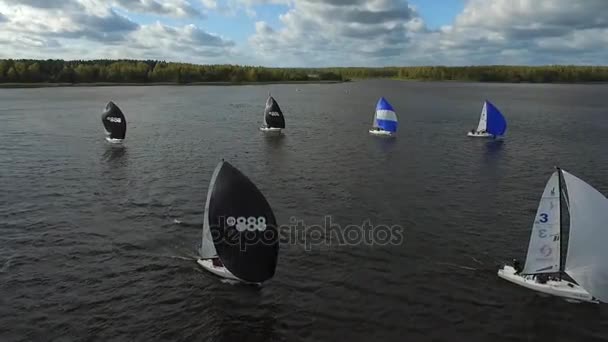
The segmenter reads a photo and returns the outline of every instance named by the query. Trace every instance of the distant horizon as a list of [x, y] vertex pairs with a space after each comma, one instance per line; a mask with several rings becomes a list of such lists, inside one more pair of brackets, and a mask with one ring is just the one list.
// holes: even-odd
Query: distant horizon
[[233, 83], [296, 82], [339, 82], [355, 79], [388, 78], [411, 80], [442, 81], [517, 82], [546, 83], [562, 82], [569, 83], [592, 82], [608, 82], [608, 67], [598, 66], [471, 66], [456, 67], [434, 66], [400, 67], [368, 67], [300, 68], [272, 68], [256, 66], [244, 66], [233, 64], [185, 64], [152, 60], [113, 60], [109, 59], [68, 61], [55, 59], [45, 60], [9, 60], [0, 60], [0, 84], [23, 83], [30, 84], [34, 83], [71, 84], [93, 83], [102, 84], [112, 83], [119, 84], [131, 83], [146, 84], [163, 83], [182, 84], [205, 83]]
[[608, 56], [608, 0], [598, 0], [278, 0], [0, 0], [0, 58], [35, 59], [90, 60], [102, 59], [162, 60], [203, 65], [225, 64], [288, 68], [312, 68], [363, 67], [367, 68], [435, 66], [457, 67], [506, 65], [515, 66], [577, 65], [586, 66], [605, 65]]

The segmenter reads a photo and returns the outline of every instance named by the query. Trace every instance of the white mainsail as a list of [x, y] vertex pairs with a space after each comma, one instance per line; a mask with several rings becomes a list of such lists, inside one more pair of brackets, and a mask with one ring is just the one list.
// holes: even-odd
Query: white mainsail
[[[264, 110], [263, 113], [263, 127], [268, 127], [268, 124], [266, 118], [266, 110]], [[266, 103], [266, 109], [269, 105], [269, 103], [271, 96], [270, 92], [269, 91], [268, 97]]]
[[374, 112], [372, 127], [373, 128], [377, 128], [379, 127], [377, 123], [377, 112]]
[[217, 252], [213, 240], [210, 228], [209, 217], [209, 208], [211, 197], [216, 180], [218, 175], [221, 168], [222, 163], [219, 163], [215, 170], [213, 174], [209, 185], [205, 207], [204, 216], [203, 226], [202, 241], [200, 253], [201, 258], [205, 259], [217, 257]]
[[570, 229], [567, 256], [565, 266], [565, 272], [570, 276], [582, 287], [593, 296], [604, 302], [608, 302], [608, 199], [594, 188], [580, 179], [567, 172], [562, 170], [568, 194], [570, 215]]
[[483, 105], [482, 111], [480, 117], [479, 123], [477, 129], [478, 132], [483, 131], [485, 131], [487, 127], [487, 102], [484, 102], [484, 107]]
[[268, 124], [266, 120], [266, 115], [267, 114], [263, 113], [263, 127], [268, 127]]
[[558, 172], [554, 172], [547, 183], [541, 198], [533, 226], [530, 239], [525, 265], [522, 273], [527, 274], [550, 273], [560, 272], [560, 200], [559, 177]]

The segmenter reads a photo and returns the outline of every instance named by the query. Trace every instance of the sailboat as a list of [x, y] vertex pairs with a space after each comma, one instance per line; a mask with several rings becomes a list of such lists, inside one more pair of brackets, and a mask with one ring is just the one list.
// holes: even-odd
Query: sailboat
[[[557, 168], [548, 181], [543, 192], [532, 229], [526, 260], [524, 268], [520, 271], [516, 261], [513, 266], [507, 265], [498, 270], [498, 276], [516, 284], [539, 292], [563, 298], [571, 302], [588, 302], [593, 303], [608, 302], [608, 248], [608, 199], [587, 183], [566, 171]], [[570, 218], [567, 253], [565, 263], [562, 263], [561, 243], [563, 235], [563, 226], [561, 222], [561, 202], [562, 196], [568, 209]]]
[[111, 101], [106, 105], [104, 112], [102, 114], [102, 122], [104, 126], [106, 133], [106, 141], [113, 143], [121, 143], [125, 138], [127, 125], [126, 124], [126, 119], [124, 115], [118, 106]]
[[484, 103], [480, 117], [479, 123], [477, 129], [471, 130], [468, 134], [469, 137], [494, 138], [504, 135], [507, 127], [506, 119], [494, 104], [486, 100]]
[[210, 182], [205, 207], [201, 250], [197, 263], [206, 270], [220, 277], [248, 284], [259, 284], [273, 277], [277, 263], [279, 243], [276, 220], [273, 212], [268, 202], [251, 180], [229, 163], [222, 160], [215, 169]]
[[264, 125], [260, 129], [261, 131], [269, 133], [280, 133], [285, 127], [285, 120], [282, 111], [279, 106], [278, 102], [269, 93], [264, 112]]
[[381, 136], [395, 136], [398, 126], [398, 120], [395, 112], [391, 104], [382, 96], [377, 103], [372, 125], [372, 129], [368, 130], [370, 134]]

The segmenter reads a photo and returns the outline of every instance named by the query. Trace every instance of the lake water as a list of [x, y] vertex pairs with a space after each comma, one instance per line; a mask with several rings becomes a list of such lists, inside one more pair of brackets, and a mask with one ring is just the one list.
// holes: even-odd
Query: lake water
[[[378, 81], [306, 85], [1, 89], [0, 100], [0, 341], [176, 340], [181, 341], [437, 341], [503, 340], [608, 341], [608, 310], [605, 305], [569, 304], [556, 298], [544, 298], [496, 277], [499, 264], [514, 257], [524, 259], [530, 232], [540, 194], [555, 165], [563, 167], [608, 195], [608, 85], [528, 85]], [[205, 197], [212, 171], [222, 157], [236, 166], [257, 184], [273, 207], [279, 223], [287, 224], [295, 218], [311, 225], [323, 223], [326, 215], [340, 228], [368, 220], [375, 224], [403, 226], [404, 242], [396, 245], [313, 245], [300, 242], [282, 243], [276, 276], [259, 289], [227, 284], [202, 271], [194, 261], [200, 240]], [[484, 98], [493, 101], [507, 117], [509, 126], [504, 143], [466, 138], [466, 132], [476, 126]], [[124, 149], [106, 144], [99, 116], [108, 100], [114, 100], [129, 119]], [[401, 121], [397, 140], [368, 136], [376, 101], [383, 95], [393, 104]], [[278, 100], [286, 116], [287, 130], [283, 138], [266, 138], [258, 131], [268, 91]]]

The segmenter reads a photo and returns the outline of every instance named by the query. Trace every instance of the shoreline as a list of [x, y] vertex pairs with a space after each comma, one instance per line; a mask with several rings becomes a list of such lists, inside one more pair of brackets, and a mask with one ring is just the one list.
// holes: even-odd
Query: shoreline
[[257, 82], [232, 82], [228, 81], [206, 82], [176, 83], [178, 82], [103, 82], [81, 83], [0, 83], [0, 88], [41, 88], [64, 87], [103, 87], [126, 86], [230, 86], [253, 85], [287, 84], [333, 84], [349, 82], [350, 81], [317, 80], [310, 80], [308, 81], [279, 81]]
[[387, 77], [385, 78], [355, 78], [341, 81], [331, 80], [288, 81], [247, 82], [232, 82], [228, 81], [206, 82], [177, 83], [175, 82], [102, 82], [80, 83], [0, 83], [0, 89], [19, 89], [69, 87], [99, 87], [144, 86], [180, 86], [240, 86], [284, 84], [288, 85], [305, 84], [334, 84], [365, 81], [368, 80], [388, 80], [404, 82], [437, 83], [475, 83], [498, 84], [510, 84], [547, 85], [551, 84], [562, 85], [604, 85], [608, 84], [606, 81], [586, 82], [531, 82], [527, 81], [515, 82], [493, 81], [459, 80], [440, 80], [418, 79], [407, 79], [401, 78]]

